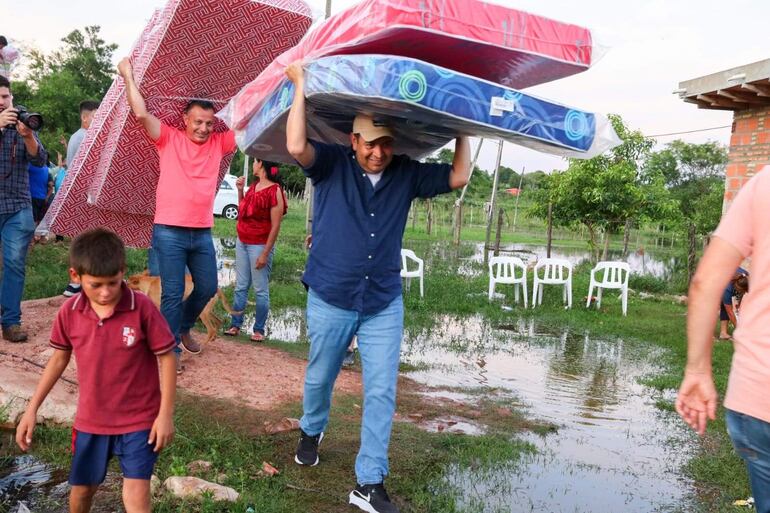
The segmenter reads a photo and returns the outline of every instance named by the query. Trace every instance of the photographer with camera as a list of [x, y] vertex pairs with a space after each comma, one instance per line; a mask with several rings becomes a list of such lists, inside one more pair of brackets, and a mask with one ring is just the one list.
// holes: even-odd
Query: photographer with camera
[[26, 258], [29, 244], [35, 230], [30, 193], [28, 167], [30, 163], [39, 166], [46, 165], [48, 154], [33, 131], [42, 127], [42, 117], [38, 114], [28, 112], [24, 109], [13, 106], [10, 82], [0, 75], [0, 243], [2, 247], [3, 269], [0, 279], [0, 313], [3, 339], [12, 342], [25, 342], [28, 336], [21, 327], [21, 299], [24, 287]]

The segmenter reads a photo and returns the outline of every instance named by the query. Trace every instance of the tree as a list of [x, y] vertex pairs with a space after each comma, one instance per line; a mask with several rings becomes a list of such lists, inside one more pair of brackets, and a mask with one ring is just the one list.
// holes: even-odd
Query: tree
[[454, 158], [454, 151], [447, 148], [442, 148], [438, 153], [428, 156], [424, 160], [429, 163], [438, 163], [451, 164]]
[[565, 226], [584, 225], [589, 233], [589, 243], [596, 254], [598, 249], [597, 234], [602, 230], [606, 233], [604, 252], [606, 256], [610, 233], [617, 232], [624, 226], [627, 234], [629, 228], [642, 220], [651, 220], [663, 218], [673, 206], [666, 189], [663, 175], [652, 172], [641, 173], [641, 165], [652, 147], [653, 142], [638, 131], [628, 129], [620, 116], [610, 115], [610, 122], [623, 143], [606, 153], [587, 160], [570, 159], [568, 169], [542, 180], [543, 187], [533, 193], [537, 200], [529, 213], [545, 219], [549, 202], [553, 208], [553, 224]]
[[711, 233], [716, 227], [721, 217], [724, 188], [724, 169], [728, 158], [726, 148], [715, 142], [693, 144], [677, 140], [666, 145], [664, 149], [650, 155], [645, 165], [645, 172], [665, 177], [666, 185], [677, 205], [677, 215], [669, 222], [686, 234], [688, 241], [688, 276], [691, 277], [695, 268], [695, 256], [698, 245], [698, 239]]
[[651, 154], [645, 165], [645, 169], [654, 169], [663, 174], [668, 188], [673, 189], [686, 184], [704, 179], [718, 178], [722, 179], [724, 175], [724, 169], [727, 162], [727, 152], [725, 148], [716, 142], [709, 142], [701, 144], [688, 143], [681, 140], [676, 140], [666, 145], [665, 149]]
[[86, 26], [83, 31], [75, 30], [62, 39], [63, 45], [57, 50], [49, 54], [44, 54], [36, 50], [30, 51], [30, 61], [29, 72], [24, 80], [13, 84], [14, 103], [25, 105], [31, 110], [43, 114], [45, 124], [39, 135], [46, 148], [52, 153], [56, 151], [67, 152], [58, 141], [62, 135], [68, 136], [78, 129], [80, 125], [78, 106], [81, 101], [89, 99], [100, 100], [105, 95], [113, 80], [112, 54], [118, 45], [107, 43], [99, 37], [100, 26]]
[[291, 192], [294, 194], [299, 195], [303, 194], [305, 189], [306, 177], [303, 172], [298, 166], [294, 165], [280, 164], [280, 171], [284, 184], [286, 190]]
[[[279, 169], [285, 190], [294, 194], [302, 194], [304, 191], [306, 177], [300, 168], [295, 165], [279, 164]], [[229, 173], [238, 176], [243, 176], [245, 154], [240, 151], [236, 151], [230, 163]], [[253, 180], [251, 167], [254, 161], [254, 157], [249, 157], [249, 184]]]

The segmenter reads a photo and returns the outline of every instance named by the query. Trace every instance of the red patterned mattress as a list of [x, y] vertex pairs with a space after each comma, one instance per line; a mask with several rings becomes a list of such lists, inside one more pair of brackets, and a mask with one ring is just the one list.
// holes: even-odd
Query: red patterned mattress
[[[279, 54], [297, 43], [312, 23], [310, 9], [302, 0], [169, 0], [163, 10], [156, 12], [139, 38], [131, 53], [135, 78], [146, 100], [148, 109], [165, 123], [182, 128], [182, 109], [190, 98], [206, 98], [220, 108], [241, 88], [267, 66]], [[93, 226], [107, 226], [117, 231], [130, 246], [147, 246], [150, 240], [158, 172], [158, 152], [130, 111], [125, 97], [123, 80], [118, 78], [113, 83], [101, 105], [42, 227], [58, 234], [73, 236]], [[218, 123], [214, 130], [226, 130], [224, 123]], [[225, 172], [229, 164], [229, 158], [222, 166], [221, 175]], [[180, 194], [179, 201], [186, 201]]]
[[435, 65], [518, 89], [568, 76], [588, 69], [593, 61], [594, 51], [591, 33], [588, 29], [479, 0], [364, 0], [354, 6], [329, 18], [308, 33], [298, 45], [280, 56], [238, 94], [219, 115], [233, 128], [242, 129], [259, 109], [266, 97], [283, 78], [283, 69], [298, 58], [307, 61], [330, 55], [349, 54], [385, 54], [418, 59]]

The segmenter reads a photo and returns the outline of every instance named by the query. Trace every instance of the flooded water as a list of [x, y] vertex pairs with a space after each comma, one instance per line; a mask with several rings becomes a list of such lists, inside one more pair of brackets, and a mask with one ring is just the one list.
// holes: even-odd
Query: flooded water
[[66, 472], [55, 470], [31, 456], [27, 455], [0, 458], [0, 512], [17, 513], [31, 512], [38, 513], [50, 513], [63, 511], [63, 504], [69, 489], [66, 480]]
[[[511, 324], [492, 326], [481, 316], [439, 318], [431, 329], [406, 331], [401, 360], [418, 368], [407, 376], [429, 386], [442, 388], [431, 395], [468, 400], [487, 394], [518, 408], [524, 408], [530, 418], [547, 421], [558, 426], [557, 432], [544, 436], [526, 434], [523, 438], [536, 446], [538, 452], [514, 464], [507, 464], [488, 470], [450, 468], [446, 479], [458, 490], [461, 505], [470, 513], [517, 512], [568, 513], [686, 511], [692, 485], [678, 471], [690, 455], [692, 436], [670, 413], [658, 411], [654, 402], [661, 395], [639, 384], [638, 379], [657, 371], [654, 362], [660, 358], [660, 350], [638, 342], [627, 342], [619, 338], [595, 339], [583, 333], [544, 329], [534, 320], [518, 320]], [[271, 337], [288, 341], [305, 340], [304, 312], [298, 308], [271, 317], [267, 326]]]
[[[418, 255], [426, 260], [426, 267], [430, 267], [436, 259], [442, 262], [454, 260], [458, 262], [458, 273], [467, 276], [475, 276], [487, 271], [479, 265], [483, 260], [484, 244], [466, 242], [458, 246], [452, 246], [444, 242], [404, 241], [404, 247], [415, 250]], [[623, 261], [629, 264], [632, 274], [647, 275], [665, 279], [670, 278], [677, 264], [677, 259], [664, 253], [656, 254], [649, 254], [642, 251], [638, 253], [629, 253], [625, 258], [620, 251], [609, 251], [607, 260]], [[519, 257], [528, 265], [534, 265], [538, 260], [546, 258], [547, 252], [546, 246], [527, 244], [507, 244], [500, 248], [500, 255]], [[591, 254], [587, 249], [558, 247], [552, 247], [551, 257], [565, 259], [575, 266], [591, 260]]]
[[[426, 267], [430, 267], [436, 259], [444, 264], [449, 261], [456, 261], [459, 274], [467, 276], [475, 276], [487, 271], [478, 264], [483, 262], [483, 243], [464, 242], [459, 246], [453, 246], [443, 242], [404, 241], [404, 247], [415, 250], [419, 256], [425, 260]], [[677, 263], [676, 258], [662, 254], [630, 253], [624, 258], [619, 251], [610, 251], [607, 259], [628, 262], [633, 274], [649, 275], [659, 278], [670, 278]], [[218, 278], [220, 288], [235, 284], [235, 239], [227, 238], [215, 238], [214, 242], [218, 264]], [[525, 263], [533, 265], [538, 260], [546, 257], [547, 251], [545, 246], [525, 244], [511, 244], [501, 247], [500, 254], [521, 258]], [[553, 247], [551, 253], [551, 257], [566, 259], [576, 266], [591, 259], [591, 254], [585, 249], [575, 248]]]
[[234, 285], [236, 280], [235, 267], [235, 238], [214, 238], [214, 244], [217, 260], [218, 287], [224, 287]]
[[545, 436], [529, 435], [524, 438], [537, 447], [538, 453], [515, 465], [504, 465], [479, 475], [478, 470], [450, 469], [448, 480], [462, 492], [461, 502], [469, 511], [490, 512], [641, 512], [688, 510], [684, 506], [691, 491], [690, 483], [681, 477], [678, 470], [689, 456], [689, 435], [674, 417], [655, 408], [655, 392], [637, 383], [638, 379], [655, 371], [656, 349], [640, 344], [629, 344], [620, 339], [595, 340], [584, 334], [567, 331], [553, 332], [539, 328], [533, 319], [495, 328], [481, 317], [459, 318], [441, 318], [431, 330], [407, 333], [402, 359], [424, 370], [409, 373], [410, 377], [428, 385], [440, 385], [470, 389], [495, 389], [509, 393], [512, 400], [526, 409], [530, 417], [549, 421], [559, 426], [559, 432]]

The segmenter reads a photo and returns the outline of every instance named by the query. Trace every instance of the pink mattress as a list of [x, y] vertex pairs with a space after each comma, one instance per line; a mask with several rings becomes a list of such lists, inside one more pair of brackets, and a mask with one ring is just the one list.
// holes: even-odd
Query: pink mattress
[[[312, 23], [310, 9], [302, 0], [169, 0], [165, 7], [153, 15], [131, 52], [135, 78], [147, 102], [148, 109], [167, 124], [183, 128], [182, 111], [189, 98], [207, 98], [219, 109], [241, 88], [267, 66], [279, 54], [297, 43]], [[158, 173], [158, 152], [128, 108], [122, 79], [116, 79], [103, 101], [43, 225], [54, 233], [73, 236], [92, 226], [107, 226], [117, 231], [130, 246], [147, 246], [150, 240]], [[230, 163], [226, 158], [220, 173], [224, 174]], [[224, 123], [218, 123], [214, 130], [226, 130]]]
[[259, 109], [266, 97], [282, 79], [285, 66], [296, 60], [310, 61], [324, 56], [344, 54], [385, 54], [412, 58], [509, 87], [519, 89], [571, 75], [588, 69], [592, 64], [594, 52], [591, 33], [588, 29], [478, 0], [453, 1], [449, 0], [364, 0], [358, 4], [329, 18], [307, 34], [298, 45], [280, 56], [238, 94], [219, 115], [231, 128], [242, 129]]

